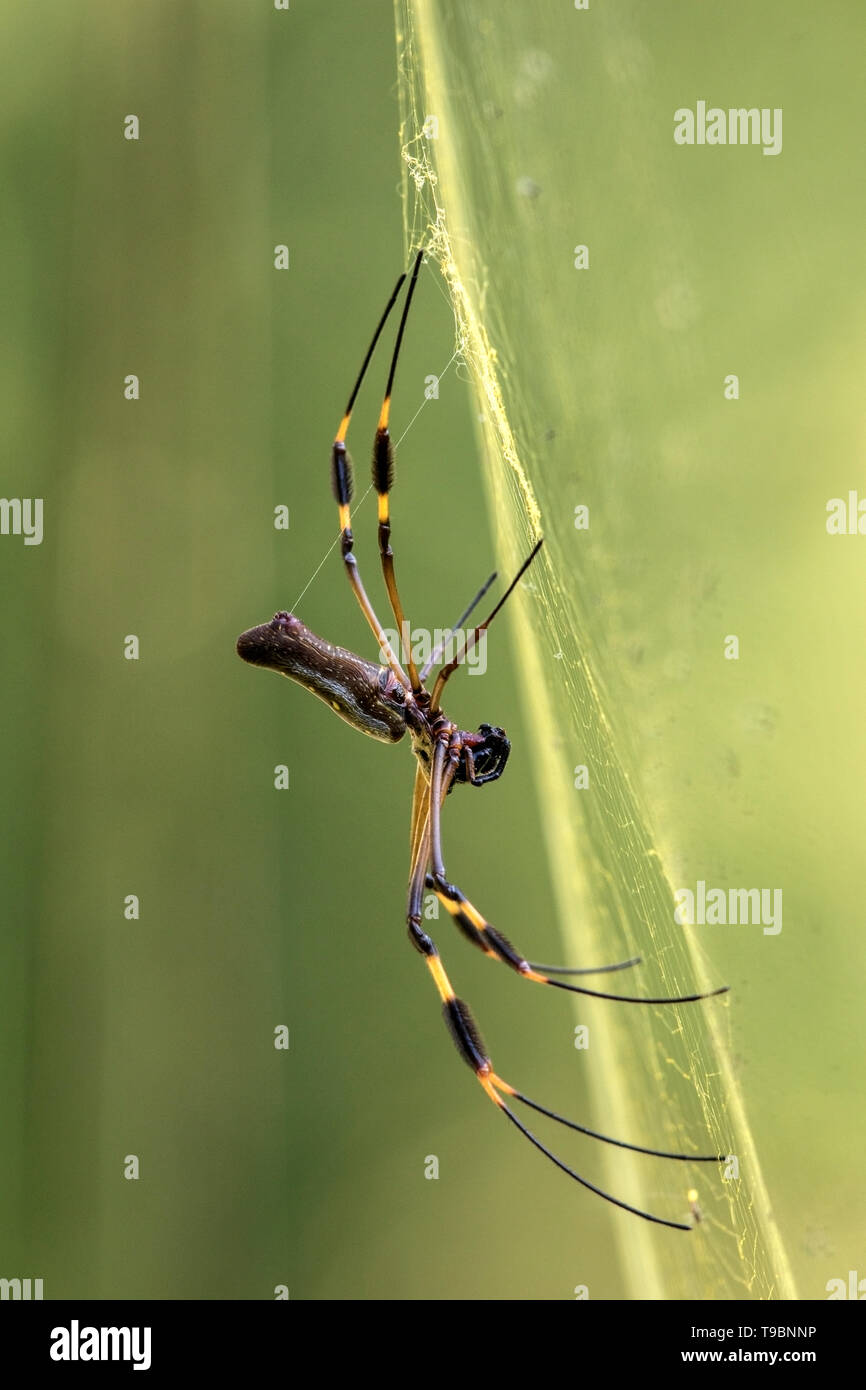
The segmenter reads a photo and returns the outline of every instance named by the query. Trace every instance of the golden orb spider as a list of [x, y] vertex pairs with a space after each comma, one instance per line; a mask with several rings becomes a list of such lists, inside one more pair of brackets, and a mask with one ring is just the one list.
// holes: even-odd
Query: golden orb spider
[[[446, 682], [471, 652], [542, 547], [540, 538], [489, 616], [465, 637], [457, 653], [441, 667], [430, 690], [424, 682], [441, 653], [436, 650], [419, 670], [410, 649], [398, 656], [373, 608], [360, 577], [351, 525], [352, 463], [345, 442], [353, 408], [376, 345], [407, 276], [400, 275], [365, 356], [332, 447], [331, 480], [339, 515], [342, 560], [353, 592], [386, 661], [380, 666], [319, 638], [295, 616], [282, 610], [269, 622], [245, 631], [237, 641], [237, 653], [248, 663], [278, 672], [311, 691], [358, 731], [387, 743], [396, 743], [408, 732], [416, 764], [410, 840], [411, 846], [407, 917], [410, 940], [426, 963], [442, 1001], [444, 1017], [460, 1055], [471, 1068], [485, 1093], [532, 1144], [572, 1179], [614, 1205], [654, 1223], [685, 1231], [691, 1226], [663, 1219], [612, 1196], [575, 1172], [542, 1143], [509, 1106], [506, 1097], [580, 1133], [633, 1152], [674, 1160], [724, 1163], [724, 1155], [697, 1155], [652, 1149], [606, 1136], [568, 1119], [529, 1098], [496, 1074], [468, 1005], [455, 994], [432, 937], [421, 927], [424, 889], [430, 887], [464, 936], [490, 957], [505, 964], [525, 980], [592, 997], [643, 1005], [687, 1004], [727, 992], [727, 988], [672, 998], [639, 997], [605, 993], [555, 977], [617, 972], [640, 963], [638, 957], [605, 967], [576, 969], [532, 963], [497, 930], [447, 877], [441, 840], [441, 810], [445, 797], [458, 782], [481, 786], [502, 776], [511, 747], [504, 730], [484, 723], [475, 733], [460, 729], [440, 708]], [[394, 452], [389, 430], [392, 389], [405, 327], [424, 252], [416, 255], [395, 343], [373, 447], [372, 475], [378, 498], [378, 541], [384, 579], [398, 634], [408, 631], [396, 580], [392, 547], [389, 499], [394, 473]], [[455, 626], [460, 627], [490, 585], [490, 579]]]

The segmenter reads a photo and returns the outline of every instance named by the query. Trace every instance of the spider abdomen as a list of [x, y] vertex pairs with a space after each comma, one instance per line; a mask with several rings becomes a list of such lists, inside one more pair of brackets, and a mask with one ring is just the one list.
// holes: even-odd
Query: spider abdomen
[[237, 640], [237, 650], [242, 659], [251, 664], [273, 670], [300, 684], [324, 702], [348, 724], [367, 735], [388, 743], [397, 743], [406, 733], [404, 712], [405, 692], [388, 668], [378, 666], [345, 649], [325, 642], [293, 615], [281, 611], [269, 622], [244, 632]]

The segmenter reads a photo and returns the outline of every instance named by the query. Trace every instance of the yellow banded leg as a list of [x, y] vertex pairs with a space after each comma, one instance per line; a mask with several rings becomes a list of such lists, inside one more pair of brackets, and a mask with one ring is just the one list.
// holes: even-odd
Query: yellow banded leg
[[[420, 249], [416, 256], [392, 356], [387, 383], [373, 446], [372, 465], [372, 477], [378, 498], [378, 539], [382, 569], [390, 604], [401, 640], [406, 628], [404, 613], [396, 578], [393, 552], [390, 542], [391, 529], [389, 499], [394, 476], [394, 452], [389, 430], [390, 408], [395, 375], [404, 332], [424, 252]], [[416, 664], [412, 655], [410, 638], [408, 651], [402, 654], [407, 666], [412, 690], [417, 694], [422, 688]]]

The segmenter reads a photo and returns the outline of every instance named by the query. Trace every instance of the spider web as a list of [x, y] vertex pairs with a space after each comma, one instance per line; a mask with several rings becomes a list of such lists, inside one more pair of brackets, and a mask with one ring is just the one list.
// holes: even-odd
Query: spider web
[[[635, 992], [682, 993], [720, 983], [696, 936], [673, 925], [673, 885], [655, 825], [664, 815], [644, 805], [640, 762], [608, 690], [616, 684], [610, 650], [617, 619], [592, 599], [604, 576], [605, 551], [597, 545], [589, 562], [562, 520], [592, 487], [615, 498], [618, 476], [603, 478], [592, 459], [574, 460], [571, 476], [546, 464], [541, 447], [551, 417], [570, 441], [582, 440], [580, 401], [589, 378], [604, 392], [605, 364], [562, 358], [558, 306], [547, 276], [551, 226], [562, 233], [566, 258], [575, 218], [553, 216], [580, 191], [550, 184], [548, 145], [568, 121], [569, 82], [555, 79], [553, 58], [579, 39], [573, 14], [539, 20], [535, 7], [506, 7], [482, 0], [447, 8], [427, 0], [396, 0], [405, 230], [408, 249], [425, 243], [440, 268], [455, 314], [458, 351], [472, 372], [482, 417], [479, 429], [485, 479], [504, 572], [513, 571], [538, 533], [548, 541], [525, 593], [510, 612], [518, 634], [524, 697], [537, 737], [536, 773], [545, 814], [545, 834], [566, 959], [577, 964], [642, 954], [646, 965], [631, 977]], [[678, 1149], [736, 1155], [739, 1176], [726, 1178], [709, 1165], [662, 1165], [661, 1173], [633, 1154], [605, 1149], [609, 1191], [675, 1220], [687, 1219], [695, 1191], [702, 1219], [689, 1236], [676, 1237], [628, 1217], [613, 1218], [627, 1287], [634, 1298], [789, 1299], [797, 1297], [787, 1257], [775, 1223], [732, 1063], [732, 995], [706, 1004], [664, 1008], [603, 1005], [604, 1044], [591, 1054], [595, 1122], [608, 1133]], [[596, 18], [601, 38], [596, 57], [604, 81], [641, 83], [643, 58], [625, 19]], [[653, 198], [626, 144], [625, 171], [637, 181], [637, 200]], [[574, 760], [591, 768], [591, 792], [575, 792], [572, 776]], [[615, 421], [617, 403], [607, 386], [608, 420]], [[687, 305], [674, 296], [669, 313], [687, 313]], [[582, 144], [570, 161], [579, 179]]]

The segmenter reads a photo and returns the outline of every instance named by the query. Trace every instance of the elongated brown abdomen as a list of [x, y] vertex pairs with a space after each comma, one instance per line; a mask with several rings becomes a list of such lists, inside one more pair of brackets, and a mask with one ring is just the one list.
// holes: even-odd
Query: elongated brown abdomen
[[237, 640], [237, 653], [248, 663], [273, 670], [298, 683], [329, 705], [342, 719], [361, 732], [385, 742], [396, 743], [407, 732], [403, 712], [405, 697], [403, 688], [389, 669], [368, 662], [350, 651], [323, 641], [293, 615], [280, 611], [270, 622], [244, 632]]

